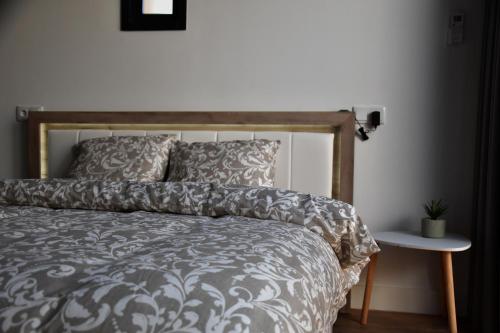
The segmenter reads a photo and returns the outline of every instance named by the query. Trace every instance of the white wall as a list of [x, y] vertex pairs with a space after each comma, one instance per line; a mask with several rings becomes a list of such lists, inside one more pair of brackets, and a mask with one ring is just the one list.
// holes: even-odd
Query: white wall
[[[363, 1], [359, 0], [188, 0], [188, 30], [179, 32], [119, 32], [119, 0], [3, 0], [0, 8], [0, 177], [24, 176], [24, 131], [14, 118], [14, 105], [39, 104], [51, 110], [334, 110], [358, 104], [375, 103], [388, 106], [387, 124], [381, 127], [367, 143], [356, 143], [355, 202], [366, 223], [375, 231], [391, 228], [417, 228], [422, 214], [421, 203], [429, 198], [443, 197], [451, 204], [451, 211], [448, 217], [452, 230], [467, 232], [471, 215], [472, 163], [474, 142], [475, 104], [479, 48], [480, 11], [476, 1], [396, 0]], [[383, 248], [375, 283], [374, 308], [400, 311], [439, 312], [439, 258], [416, 252]], [[457, 47], [446, 47], [447, 14], [456, 8], [466, 12], [466, 43]], [[460, 256], [457, 262], [458, 308], [464, 310], [467, 257]], [[353, 305], [360, 306], [361, 288], [354, 289]]]

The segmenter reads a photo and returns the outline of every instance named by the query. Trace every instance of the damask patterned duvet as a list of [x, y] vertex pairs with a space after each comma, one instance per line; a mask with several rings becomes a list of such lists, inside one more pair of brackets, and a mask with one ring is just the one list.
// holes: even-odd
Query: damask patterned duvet
[[0, 332], [329, 332], [350, 288], [357, 282], [361, 270], [378, 247], [350, 205], [334, 200], [290, 191], [265, 188], [218, 186], [207, 183], [147, 183], [56, 180], [0, 180]]

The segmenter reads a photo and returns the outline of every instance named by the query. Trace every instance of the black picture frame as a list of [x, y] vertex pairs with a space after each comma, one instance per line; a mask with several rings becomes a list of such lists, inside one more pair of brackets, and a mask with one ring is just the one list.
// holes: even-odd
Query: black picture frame
[[142, 0], [121, 0], [121, 31], [147, 31], [170, 30], [186, 30], [186, 9], [187, 5], [186, 0], [173, 0], [173, 14], [142, 14]]

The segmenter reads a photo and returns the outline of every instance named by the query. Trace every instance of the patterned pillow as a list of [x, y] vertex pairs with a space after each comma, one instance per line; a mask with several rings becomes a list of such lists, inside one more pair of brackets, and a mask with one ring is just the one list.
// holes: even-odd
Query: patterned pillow
[[173, 145], [169, 172], [168, 181], [211, 182], [218, 184], [236, 184], [254, 186], [267, 186], [272, 187], [274, 184], [276, 157], [280, 141], [260, 140], [246, 141], [208, 142], [201, 142], [189, 143], [178, 141]]
[[127, 136], [105, 137], [86, 140], [79, 143], [76, 147], [76, 157], [71, 166], [68, 176], [72, 178], [98, 180], [109, 180], [118, 181], [122, 180], [141, 181], [161, 181], [164, 179], [168, 163], [170, 148], [175, 139], [174, 137], [168, 137], [164, 135], [158, 136]]

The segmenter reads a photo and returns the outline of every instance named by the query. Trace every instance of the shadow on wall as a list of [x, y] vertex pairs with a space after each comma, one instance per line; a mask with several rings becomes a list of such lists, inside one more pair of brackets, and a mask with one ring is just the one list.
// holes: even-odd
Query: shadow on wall
[[[11, 163], [12, 170], [16, 170], [15, 177], [27, 177], [27, 133], [26, 124], [15, 121], [14, 109], [10, 110], [1, 110], [9, 115], [11, 121], [9, 121], [10, 125], [8, 126], [9, 136], [14, 139], [15, 145], [18, 149], [14, 149], [12, 158], [6, 159], [3, 163]], [[8, 31], [5, 27], [13, 27], [12, 21], [16, 19], [15, 11], [21, 8], [20, 5], [21, 1], [11, 0], [0, 0], [0, 39], [2, 39], [2, 34]]]
[[390, 229], [399, 230], [405, 230], [409, 229], [408, 225], [409, 226], [415, 225], [414, 220], [412, 217], [408, 216], [408, 217], [398, 220], [395, 224], [394, 222], [394, 227]]
[[0, 0], [0, 37], [1, 39], [2, 35], [6, 29], [3, 28], [11, 26], [11, 18], [13, 17], [13, 13], [16, 7], [19, 7], [19, 3], [22, 1], [10, 0]]
[[[13, 157], [10, 162], [12, 165], [13, 170], [16, 170], [16, 178], [26, 178], [28, 175], [28, 161], [27, 157], [28, 155], [27, 148], [28, 150], [27, 135], [27, 122], [18, 122], [13, 120], [11, 125], [9, 129], [11, 132], [10, 137], [14, 138], [15, 142], [18, 149], [15, 149], [13, 153]], [[14, 112], [12, 109], [12, 116]]]

